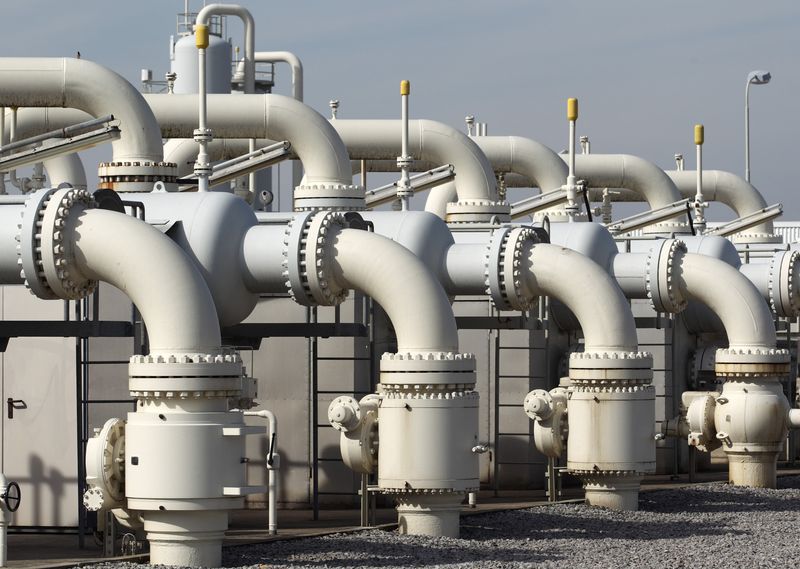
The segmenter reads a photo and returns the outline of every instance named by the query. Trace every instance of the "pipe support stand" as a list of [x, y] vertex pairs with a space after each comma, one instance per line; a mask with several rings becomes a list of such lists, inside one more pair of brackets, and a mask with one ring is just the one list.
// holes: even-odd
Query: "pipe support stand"
[[474, 390], [475, 374], [475, 355], [446, 352], [416, 353], [384, 354], [380, 364], [381, 371], [379, 419], [378, 485], [382, 492], [394, 495], [398, 502], [398, 512], [401, 532], [411, 534], [456, 537], [459, 532], [459, 512], [464, 493], [479, 489], [478, 446], [478, 416], [479, 394]]
[[645, 352], [581, 352], [570, 355], [570, 397], [568, 405], [568, 470], [582, 480], [587, 492], [587, 503], [611, 508], [637, 510], [638, 490], [642, 475], [655, 471], [655, 391], [652, 385], [652, 356]]

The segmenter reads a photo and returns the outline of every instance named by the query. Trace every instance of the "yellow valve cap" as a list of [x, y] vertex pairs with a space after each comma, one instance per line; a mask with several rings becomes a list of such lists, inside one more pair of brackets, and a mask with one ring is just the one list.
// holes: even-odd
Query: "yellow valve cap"
[[694, 140], [696, 145], [702, 145], [704, 142], [704, 126], [701, 124], [696, 124], [694, 127]]
[[410, 93], [410, 81], [406, 80], [402, 80], [400, 83], [400, 92], [401, 96], [404, 95], [409, 95]]
[[567, 99], [567, 121], [574, 121], [578, 120], [578, 100], [574, 97], [570, 97], [572, 98]]
[[195, 31], [196, 47], [199, 49], [206, 49], [209, 44], [209, 33], [208, 26], [203, 24], [197, 24], [195, 27]]
[[578, 117], [578, 102], [577, 98], [568, 98], [567, 103], [567, 117], [569, 121], [576, 121]]

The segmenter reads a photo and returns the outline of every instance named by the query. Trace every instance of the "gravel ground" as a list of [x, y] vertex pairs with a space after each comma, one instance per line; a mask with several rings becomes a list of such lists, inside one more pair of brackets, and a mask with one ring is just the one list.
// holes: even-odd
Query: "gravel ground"
[[[315, 568], [373, 567], [387, 569], [398, 567], [546, 567], [559, 567], [712, 568], [798, 567], [800, 563], [800, 477], [780, 478], [778, 490], [758, 490], [734, 488], [724, 484], [717, 484], [641, 494], [639, 512], [613, 512], [569, 503], [530, 509], [462, 517], [462, 537], [458, 539], [412, 537], [377, 530], [230, 548], [225, 551], [223, 561], [227, 567], [280, 568]], [[122, 569], [122, 564], [102, 564], [106, 568]]]

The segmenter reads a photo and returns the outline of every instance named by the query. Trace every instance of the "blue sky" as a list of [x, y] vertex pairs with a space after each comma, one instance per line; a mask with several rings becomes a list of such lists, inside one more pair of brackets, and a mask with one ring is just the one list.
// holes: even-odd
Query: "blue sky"
[[[291, 50], [304, 62], [306, 102], [327, 115], [329, 98], [341, 100], [341, 118], [389, 118], [399, 116], [398, 80], [412, 80], [411, 116], [439, 120], [462, 129], [464, 116], [471, 113], [489, 125], [489, 134], [512, 134], [534, 138], [559, 151], [566, 146], [565, 98], [578, 96], [582, 107], [577, 133], [590, 135], [593, 153], [633, 153], [672, 169], [675, 152], [684, 152], [688, 168], [695, 168], [691, 126], [698, 121], [706, 125], [705, 167], [744, 174], [743, 104], [746, 73], [753, 69], [769, 69], [774, 77], [771, 85], [751, 88], [752, 179], [770, 203], [783, 201], [788, 219], [800, 219], [800, 206], [791, 159], [798, 131], [795, 94], [800, 92], [800, 2], [789, 0], [762, 2], [737, 0], [673, 1], [611, 0], [603, 2], [498, 0], [492, 1], [331, 1], [241, 2], [255, 14], [257, 50]], [[141, 67], [150, 67], [159, 79], [168, 68], [168, 38], [175, 30], [175, 14], [183, 9], [183, 1], [141, 0], [135, 2], [32, 0], [2, 3], [6, 27], [0, 41], [3, 55], [72, 56], [79, 50], [82, 56], [115, 69], [137, 85]], [[281, 68], [276, 92], [289, 93], [288, 72]], [[232, 19], [228, 28], [235, 44], [241, 44], [242, 28]], [[722, 205], [717, 207], [722, 218], [731, 217]]]

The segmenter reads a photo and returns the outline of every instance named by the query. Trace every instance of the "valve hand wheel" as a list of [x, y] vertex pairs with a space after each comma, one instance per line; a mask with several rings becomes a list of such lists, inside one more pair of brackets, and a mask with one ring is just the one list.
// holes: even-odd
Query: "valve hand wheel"
[[17, 482], [9, 482], [5, 492], [0, 496], [5, 503], [7, 510], [14, 513], [19, 508], [21, 500], [21, 491]]

